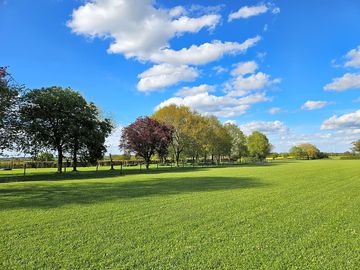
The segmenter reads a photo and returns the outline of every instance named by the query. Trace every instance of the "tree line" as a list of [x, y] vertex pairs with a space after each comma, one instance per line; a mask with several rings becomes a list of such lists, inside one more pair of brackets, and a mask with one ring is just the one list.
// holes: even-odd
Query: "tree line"
[[266, 135], [260, 132], [256, 131], [247, 137], [236, 125], [229, 123], [222, 124], [216, 116], [205, 116], [198, 113], [185, 106], [170, 105], [157, 110], [151, 117], [140, 117], [133, 123], [123, 129], [120, 145], [121, 149], [130, 154], [134, 154], [143, 158], [148, 168], [151, 158], [155, 156], [164, 161], [168, 158], [175, 161], [178, 167], [181, 160], [186, 160], [190, 159], [194, 163], [198, 163], [200, 159], [204, 162], [220, 163], [223, 158], [236, 161], [246, 157], [250, 157], [257, 160], [264, 160], [270, 152], [272, 147]]
[[8, 72], [6, 67], [1, 67], [0, 73], [0, 154], [5, 150], [13, 150], [28, 153], [35, 157], [40, 153], [47, 150], [56, 151], [57, 155], [58, 172], [62, 173], [63, 159], [65, 154], [71, 156], [74, 171], [76, 171], [78, 162], [80, 160], [92, 163], [103, 157], [106, 151], [105, 140], [110, 134], [113, 128], [111, 120], [107, 118], [103, 118], [97, 106], [91, 102], [87, 102], [80, 93], [69, 88], [51, 87], [36, 89], [27, 89], [23, 86], [17, 84]]
[[[78, 92], [70, 88], [55, 87], [48, 87], [36, 89], [27, 89], [23, 86], [16, 83], [5, 67], [0, 67], [0, 154], [10, 150], [27, 153], [36, 159], [48, 151], [57, 153], [57, 169], [59, 173], [63, 171], [63, 162], [64, 156], [71, 157], [73, 170], [77, 170], [78, 161], [94, 164], [106, 154], [105, 140], [112, 132], [114, 125], [110, 119], [103, 117], [98, 107], [93, 103], [88, 101]], [[193, 163], [204, 162], [219, 163], [223, 160], [240, 161], [244, 158], [261, 161], [271, 154], [272, 147], [266, 135], [258, 131], [246, 136], [237, 125], [229, 123], [222, 124], [217, 117], [203, 115], [185, 106], [170, 105], [159, 109], [152, 115], [137, 118], [134, 122], [123, 128], [119, 148], [128, 156], [135, 155], [144, 160], [147, 169], [152, 159], [156, 158], [164, 162], [169, 159], [174, 161], [178, 165], [185, 160]], [[299, 159], [314, 159], [327, 157], [316, 146], [309, 144], [301, 144], [290, 149], [289, 155]], [[360, 140], [354, 143], [353, 151], [360, 153]], [[276, 158], [276, 153], [272, 153], [272, 157]]]

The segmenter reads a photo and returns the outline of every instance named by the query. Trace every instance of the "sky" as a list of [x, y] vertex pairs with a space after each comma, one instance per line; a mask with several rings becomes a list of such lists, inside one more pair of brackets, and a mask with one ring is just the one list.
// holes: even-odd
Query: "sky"
[[138, 116], [151, 115], [156, 109], [170, 104], [185, 105], [205, 115], [217, 115], [222, 122], [236, 123], [247, 135], [256, 129], [267, 134], [276, 151], [287, 151], [296, 144], [307, 142], [316, 144], [322, 151], [337, 152], [350, 150], [352, 140], [360, 139], [360, 4], [359, 0], [241, 1], [119, 0], [35, 0], [0, 0], [0, 66], [7, 66], [15, 79], [29, 88], [52, 86], [70, 87], [82, 93], [88, 100], [96, 103], [106, 117], [111, 117], [118, 126], [114, 133], [108, 140], [109, 152], [116, 153], [121, 128], [135, 120]]

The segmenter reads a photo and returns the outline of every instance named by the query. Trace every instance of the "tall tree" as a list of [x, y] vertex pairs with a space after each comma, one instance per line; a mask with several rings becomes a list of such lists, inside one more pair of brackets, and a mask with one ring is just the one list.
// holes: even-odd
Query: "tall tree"
[[62, 168], [64, 152], [68, 146], [73, 135], [73, 122], [77, 120], [75, 114], [83, 109], [86, 105], [85, 99], [77, 92], [70, 88], [52, 87], [47, 88], [34, 89], [24, 95], [22, 105], [20, 111], [20, 115], [22, 127], [29, 139], [29, 143], [25, 147], [27, 151], [36, 151], [36, 148], [49, 148], [57, 152], [58, 173], [62, 173]]
[[170, 144], [173, 137], [173, 130], [171, 126], [162, 123], [154, 119], [147, 117], [138, 117], [135, 122], [126, 127], [122, 131], [122, 135], [120, 143], [120, 148], [127, 152], [132, 152], [144, 159], [147, 170], [149, 166], [152, 156], [157, 152], [160, 156], [167, 149]]
[[352, 146], [353, 144], [352, 151], [354, 151], [356, 153], [360, 154], [360, 140], [358, 140], [352, 143]]
[[232, 139], [231, 154], [231, 156], [240, 159], [245, 156], [246, 156], [248, 151], [247, 148], [246, 141], [246, 137], [239, 127], [234, 124], [228, 123], [227, 123], [223, 126], [226, 128]]
[[73, 171], [77, 171], [77, 166], [80, 153], [80, 159], [87, 162], [94, 163], [99, 159], [102, 158], [106, 151], [105, 142], [106, 139], [110, 134], [113, 128], [113, 126], [110, 120], [102, 118], [99, 110], [93, 102], [76, 107], [72, 112], [71, 120], [69, 121], [70, 135], [69, 141], [67, 145], [67, 150], [71, 153], [73, 162]]
[[0, 67], [0, 154], [6, 149], [11, 150], [14, 146], [15, 140], [17, 139], [18, 129], [17, 122], [18, 118], [19, 96], [23, 89], [23, 87], [17, 84], [8, 71], [6, 67]]
[[271, 144], [270, 144], [268, 139], [265, 134], [261, 133], [262, 132], [255, 131], [248, 137], [248, 141], [247, 144], [250, 156], [254, 157], [259, 160], [264, 160], [271, 150]]
[[190, 147], [194, 139], [190, 135], [193, 127], [192, 125], [193, 115], [194, 115], [188, 107], [182, 106], [171, 105], [164, 107], [155, 112], [152, 118], [164, 123], [173, 127], [173, 138], [171, 142], [171, 146], [174, 156], [176, 162], [179, 167], [180, 155], [188, 148]]

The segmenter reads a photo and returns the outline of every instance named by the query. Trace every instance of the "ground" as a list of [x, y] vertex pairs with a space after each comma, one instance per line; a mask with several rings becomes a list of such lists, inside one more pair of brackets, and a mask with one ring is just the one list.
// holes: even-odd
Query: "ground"
[[47, 170], [37, 170], [27, 171], [33, 175], [25, 177], [21, 176], [22, 171], [0, 172], [0, 269], [209, 269], [360, 269], [360, 161], [322, 160], [310, 161], [276, 162], [263, 165], [247, 165], [218, 168], [194, 168], [155, 170], [148, 174], [133, 173], [123, 176], [118, 171], [112, 172], [104, 171], [96, 172], [86, 171], [57, 176]]

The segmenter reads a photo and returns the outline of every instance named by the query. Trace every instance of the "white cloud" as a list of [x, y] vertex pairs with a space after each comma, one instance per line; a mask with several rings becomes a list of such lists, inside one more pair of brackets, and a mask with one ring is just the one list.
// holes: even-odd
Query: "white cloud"
[[356, 110], [358, 111], [340, 116], [335, 115], [323, 122], [322, 126], [321, 127], [322, 130], [338, 130], [346, 133], [355, 131], [360, 129], [360, 110]]
[[228, 124], [237, 125], [237, 121], [235, 120], [227, 120], [223, 123], [226, 124]]
[[260, 5], [256, 6], [245, 6], [241, 8], [237, 11], [230, 14], [228, 18], [228, 20], [229, 22], [235, 19], [239, 19], [241, 18], [245, 19], [250, 17], [259, 15], [267, 12], [268, 11], [268, 7], [265, 5]]
[[243, 53], [249, 48], [255, 45], [261, 38], [260, 36], [256, 36], [256, 37], [248, 39], [242, 43], [234, 42], [229, 42], [213, 41], [210, 43], [205, 43], [199, 46], [193, 45], [188, 48], [184, 48], [180, 50], [164, 49], [158, 51], [153, 53], [149, 57], [149, 59], [154, 62], [160, 63], [164, 62], [174, 64], [180, 64], [201, 65], [209, 63], [219, 59], [225, 54], [230, 54]]
[[227, 92], [229, 96], [243, 96], [254, 90], [261, 90], [272, 85], [280, 82], [280, 79], [271, 80], [269, 75], [262, 72], [255, 73], [258, 68], [257, 62], [253, 61], [246, 62], [241, 62], [235, 65], [235, 67], [230, 74], [234, 77], [226, 83], [225, 86]]
[[270, 108], [268, 112], [269, 112], [269, 113], [274, 115], [275, 114], [279, 114], [283, 112], [284, 112], [281, 108], [275, 107], [271, 108]]
[[246, 62], [241, 62], [235, 65], [235, 69], [232, 70], [231, 75], [234, 76], [240, 76], [248, 74], [253, 74], [258, 68], [258, 66], [256, 62], [254, 61], [250, 61]]
[[360, 68], [360, 46], [359, 46], [356, 48], [351, 50], [347, 53], [345, 57], [347, 60], [345, 64], [345, 67], [351, 67]]
[[228, 71], [229, 70], [221, 66], [216, 66], [212, 68], [216, 73], [216, 74], [220, 74]]
[[251, 134], [252, 132], [257, 131], [262, 132], [266, 134], [282, 134], [286, 133], [290, 130], [289, 129], [284, 122], [278, 121], [268, 121], [270, 122], [262, 121], [253, 121], [240, 126], [240, 129], [246, 134]]
[[184, 65], [158, 64], [160, 65], [155, 65], [149, 69], [142, 73], [138, 75], [140, 79], [137, 86], [138, 90], [144, 92], [149, 92], [159, 90], [164, 88], [175, 84], [181, 81], [192, 81], [199, 76], [199, 72], [195, 68]]
[[301, 109], [304, 110], [312, 110], [319, 109], [323, 108], [328, 105], [332, 103], [325, 101], [307, 101], [302, 105]]
[[273, 5], [274, 4], [269, 3], [268, 4], [264, 4], [253, 6], [245, 6], [241, 8], [237, 11], [232, 13], [228, 16], [228, 21], [230, 22], [235, 19], [245, 19], [262, 14], [267, 13], [265, 12], [271, 11], [272, 14], [276, 14], [280, 13], [280, 8]]
[[212, 92], [215, 90], [215, 87], [211, 85], [203, 84], [198, 86], [192, 87], [184, 87], [179, 90], [176, 94], [176, 96], [184, 97], [187, 96], [193, 96], [201, 93]]
[[358, 73], [347, 73], [342, 76], [343, 77], [336, 78], [330, 83], [326, 85], [325, 84], [324, 90], [331, 91], [337, 91], [339, 92], [344, 91], [350, 89], [355, 89], [360, 88], [360, 74]]
[[154, 7], [155, 0], [95, 0], [87, 2], [73, 11], [71, 19], [67, 24], [74, 33], [93, 37], [108, 38], [112, 41], [108, 51], [111, 53], [119, 53], [124, 54], [127, 58], [134, 57], [143, 60], [147, 60], [150, 54], [168, 46], [169, 40], [177, 35], [180, 35], [186, 32], [195, 33], [204, 28], [213, 29], [219, 22], [221, 18], [218, 14], [210, 14], [195, 18], [184, 16], [186, 10], [179, 6], [169, 10]]
[[222, 117], [229, 117], [238, 116], [244, 114], [249, 109], [251, 104], [267, 101], [270, 99], [263, 93], [259, 93], [241, 98], [236, 98], [225, 95], [226, 96], [219, 96], [211, 95], [206, 92], [190, 96], [180, 97], [173, 97], [159, 104], [155, 109], [156, 110], [169, 105], [173, 104], [178, 105], [182, 105], [187, 106], [203, 114], [208, 115], [214, 115]]

